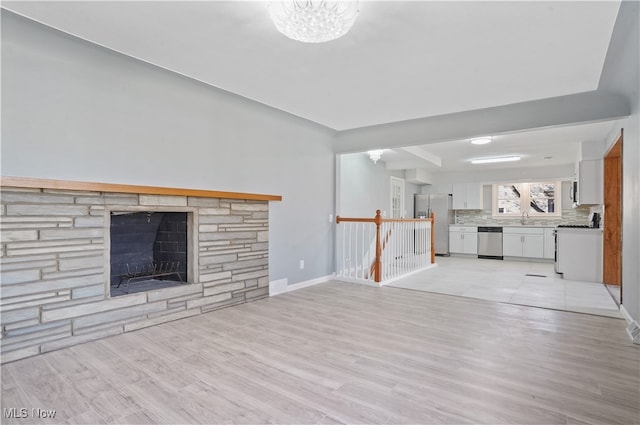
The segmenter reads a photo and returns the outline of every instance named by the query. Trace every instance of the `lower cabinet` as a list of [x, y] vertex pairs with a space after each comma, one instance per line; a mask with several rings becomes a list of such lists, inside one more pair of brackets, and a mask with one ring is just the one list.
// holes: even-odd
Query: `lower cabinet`
[[[535, 259], [554, 259], [555, 249], [554, 228], [530, 227], [503, 227], [503, 257], [517, 257]], [[454, 254], [462, 254], [477, 255], [477, 249], [478, 239], [476, 226], [453, 225], [449, 227], [449, 251]]]
[[544, 228], [509, 228], [507, 227], [503, 229], [503, 256], [508, 257], [544, 258]]
[[466, 254], [477, 255], [477, 227], [467, 226], [451, 226], [449, 230], [449, 249], [450, 253]]

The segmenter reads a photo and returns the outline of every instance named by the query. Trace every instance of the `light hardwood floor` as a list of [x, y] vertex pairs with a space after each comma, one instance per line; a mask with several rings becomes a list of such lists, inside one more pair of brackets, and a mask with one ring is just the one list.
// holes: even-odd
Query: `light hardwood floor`
[[623, 320], [392, 288], [376, 288], [345, 283], [329, 282], [286, 294], [2, 365], [2, 407], [56, 409], [55, 420], [3, 419], [1, 423], [343, 423], [408, 423], [629, 424], [640, 424], [640, 349], [629, 342]]

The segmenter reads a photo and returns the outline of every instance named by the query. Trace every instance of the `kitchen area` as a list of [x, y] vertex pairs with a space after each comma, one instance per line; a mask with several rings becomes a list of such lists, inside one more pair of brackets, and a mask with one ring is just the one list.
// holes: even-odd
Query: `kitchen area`
[[[339, 159], [340, 179], [338, 204], [344, 216], [366, 217], [379, 208], [384, 216], [390, 212], [390, 181], [405, 180], [405, 217], [420, 218], [435, 214], [434, 246], [436, 267], [390, 284], [395, 287], [560, 310], [621, 317], [620, 306], [624, 300], [621, 279], [615, 287], [609, 275], [607, 263], [619, 248], [607, 244], [608, 234], [616, 225], [608, 197], [613, 192], [611, 183], [606, 184], [607, 154], [603, 140], [611, 130], [606, 124], [590, 124], [581, 128], [583, 141], [570, 144], [563, 150], [557, 144], [567, 136], [561, 129], [548, 129], [526, 136], [516, 134], [492, 137], [488, 144], [476, 145], [474, 139], [430, 144], [404, 152], [386, 149], [376, 163], [368, 152], [341, 155]], [[491, 154], [501, 161], [512, 149], [523, 157], [514, 162], [485, 163]], [[417, 154], [442, 161], [430, 167], [425, 159], [411, 160]], [[485, 164], [474, 164], [469, 158], [484, 157]]]
[[[566, 274], [566, 279], [601, 282], [602, 245], [601, 213], [592, 211], [584, 201], [580, 204], [573, 202], [573, 182], [566, 182], [561, 185], [567, 190], [563, 200], [567, 206], [558, 218], [537, 217], [524, 210], [518, 218], [494, 217], [490, 209], [492, 192], [492, 186], [475, 183], [453, 186], [459, 200], [462, 196], [457, 189], [464, 186], [464, 201], [455, 202], [456, 194], [424, 194], [416, 195], [414, 200], [415, 216], [419, 217], [434, 212], [440, 220], [436, 227], [436, 255], [454, 255], [475, 257], [485, 259], [554, 262], [557, 273]], [[482, 207], [488, 204], [489, 210]]]
[[618, 317], [616, 287], [610, 292], [603, 283], [603, 206], [603, 160], [584, 160], [576, 164], [576, 173], [573, 179], [548, 183], [451, 183], [451, 193], [422, 193], [414, 196], [414, 217], [422, 217], [434, 213], [436, 217], [435, 246], [437, 261], [442, 270], [432, 273], [440, 283], [434, 285], [414, 278], [395, 286], [416, 288], [432, 285], [432, 291], [549, 308], [582, 312]]

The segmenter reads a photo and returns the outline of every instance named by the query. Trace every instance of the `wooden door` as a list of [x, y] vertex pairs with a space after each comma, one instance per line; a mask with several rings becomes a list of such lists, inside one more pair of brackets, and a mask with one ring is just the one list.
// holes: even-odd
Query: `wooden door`
[[623, 134], [621, 133], [619, 137], [604, 158], [604, 218], [603, 241], [603, 279], [604, 283], [612, 285], [622, 285], [622, 154]]

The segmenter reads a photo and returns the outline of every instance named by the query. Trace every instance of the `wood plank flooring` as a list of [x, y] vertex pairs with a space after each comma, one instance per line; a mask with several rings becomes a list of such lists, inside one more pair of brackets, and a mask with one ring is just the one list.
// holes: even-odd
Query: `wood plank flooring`
[[[231, 424], [288, 423], [336, 424], [340, 423], [485, 424], [640, 424], [640, 349], [629, 342], [623, 320], [391, 288], [379, 288], [336, 282], [329, 282], [286, 294], [53, 352], [1, 366], [3, 423], [181, 423]], [[57, 410], [54, 419], [7, 418], [5, 408]]]

